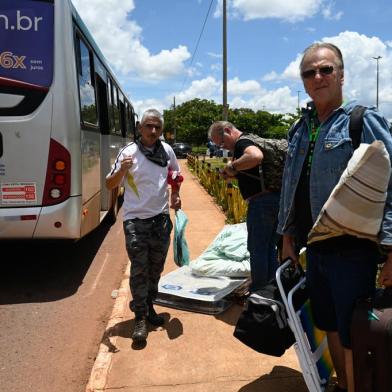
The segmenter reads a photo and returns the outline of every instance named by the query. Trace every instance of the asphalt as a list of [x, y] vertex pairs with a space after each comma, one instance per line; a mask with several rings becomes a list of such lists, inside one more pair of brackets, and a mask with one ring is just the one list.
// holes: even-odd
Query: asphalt
[[[157, 312], [165, 317], [165, 326], [150, 329], [146, 346], [135, 346], [130, 338], [134, 323], [134, 316], [128, 307], [130, 296], [128, 284], [129, 264], [120, 288], [113, 294], [116, 298], [113, 310], [86, 388], [86, 392], [172, 392], [307, 392], [294, 349], [290, 348], [283, 356], [278, 358], [257, 353], [243, 344], [233, 337], [234, 327], [241, 311], [241, 305], [235, 304], [223, 313], [213, 316], [159, 306], [155, 306]], [[182, 207], [189, 219], [185, 235], [192, 260], [201, 254], [225, 225], [225, 216], [193, 175], [189, 171], [185, 160], [181, 160], [181, 166], [185, 179], [181, 189]], [[163, 275], [177, 268], [173, 260], [173, 249], [170, 247]]]

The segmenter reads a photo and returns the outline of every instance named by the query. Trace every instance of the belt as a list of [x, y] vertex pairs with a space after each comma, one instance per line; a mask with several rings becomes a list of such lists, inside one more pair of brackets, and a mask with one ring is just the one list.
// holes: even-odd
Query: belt
[[143, 219], [139, 218], [134, 218], [130, 220], [134, 221], [138, 221], [151, 222], [158, 219], [160, 219], [166, 214], [161, 213], [160, 214], [147, 218]]

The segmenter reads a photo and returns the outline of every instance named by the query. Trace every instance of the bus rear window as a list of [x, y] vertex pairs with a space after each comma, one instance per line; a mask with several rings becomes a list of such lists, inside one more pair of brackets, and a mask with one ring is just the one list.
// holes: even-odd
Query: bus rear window
[[20, 0], [0, 0], [0, 92], [10, 92], [4, 91], [4, 87], [30, 88], [47, 90], [51, 85], [53, 77], [54, 11], [54, 1]]

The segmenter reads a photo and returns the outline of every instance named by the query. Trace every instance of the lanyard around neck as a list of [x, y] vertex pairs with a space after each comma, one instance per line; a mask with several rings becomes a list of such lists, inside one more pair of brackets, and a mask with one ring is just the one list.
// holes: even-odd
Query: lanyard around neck
[[318, 115], [314, 112], [310, 120], [309, 129], [309, 140], [311, 143], [315, 143], [318, 137], [321, 126], [321, 125], [318, 120], [316, 122], [317, 116]]
[[321, 126], [317, 118], [317, 115], [315, 111], [310, 119], [309, 128], [309, 142], [310, 142], [308, 155], [307, 170], [307, 175], [309, 176], [311, 168], [312, 159], [316, 141], [318, 137]]

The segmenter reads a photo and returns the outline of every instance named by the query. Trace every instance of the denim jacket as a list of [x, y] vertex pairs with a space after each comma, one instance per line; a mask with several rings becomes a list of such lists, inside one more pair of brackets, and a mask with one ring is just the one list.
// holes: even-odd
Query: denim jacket
[[[333, 112], [321, 125], [315, 146], [311, 165], [310, 182], [310, 204], [313, 223], [316, 220], [324, 204], [333, 190], [353, 153], [353, 149], [349, 132], [350, 113], [355, 106], [355, 102], [345, 103]], [[294, 124], [289, 133], [289, 143], [283, 178], [279, 215], [278, 232], [282, 234], [295, 234], [294, 212], [295, 207], [294, 198], [309, 145], [310, 110], [298, 122]], [[391, 158], [392, 155], [392, 139], [389, 128], [389, 124], [383, 116], [373, 108], [368, 108], [365, 112], [363, 120], [363, 129], [360, 142], [369, 144], [376, 140], [382, 140]], [[386, 205], [384, 211], [384, 215], [379, 235], [379, 242], [384, 245], [392, 245], [392, 181], [390, 178]]]

